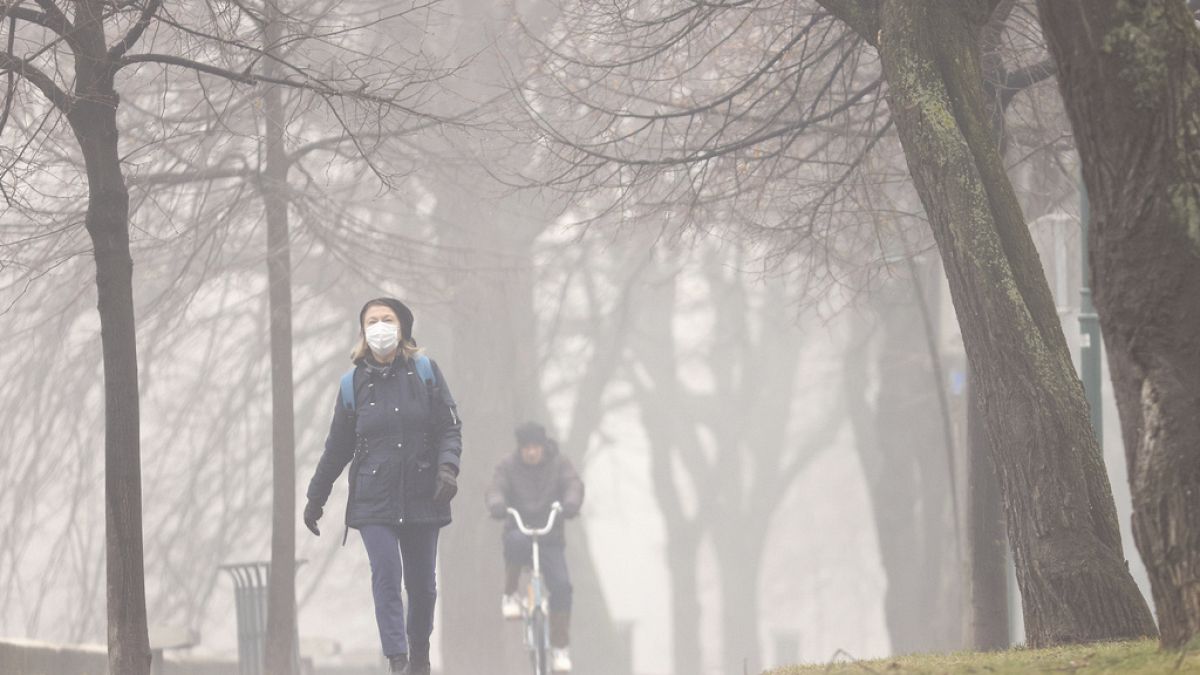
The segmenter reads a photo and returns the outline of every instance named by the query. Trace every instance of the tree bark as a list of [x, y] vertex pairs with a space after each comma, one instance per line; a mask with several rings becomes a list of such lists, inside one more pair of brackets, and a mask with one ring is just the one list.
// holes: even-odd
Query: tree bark
[[148, 674], [151, 663], [146, 620], [142, 525], [139, 400], [135, 318], [132, 285], [132, 262], [129, 237], [129, 197], [120, 162], [116, 113], [119, 101], [113, 84], [114, 68], [107, 58], [99, 3], [78, 3], [76, 21], [82, 53], [76, 55], [76, 94], [67, 113], [70, 126], [80, 144], [88, 179], [88, 202], [85, 224], [94, 249], [105, 384], [105, 484], [108, 645], [109, 672], [136, 675]]
[[[1007, 543], [1004, 527], [1004, 509], [995, 466], [989, 454], [981, 409], [972, 375], [968, 371], [966, 397], [967, 521], [968, 539], [966, 548], [968, 604], [967, 643], [970, 648], [982, 651], [1007, 649], [1011, 644], [1008, 598]], [[998, 0], [980, 34], [981, 64], [985, 102], [1000, 157], [1005, 157], [1010, 138], [1005, 117], [1009, 105], [1018, 92], [1052, 76], [1052, 68], [1047, 64], [1027, 67], [1022, 77], [1014, 77], [1004, 62], [1003, 38], [1008, 21], [1017, 4], [1015, 0]]]
[[878, 34], [864, 37], [877, 43], [889, 89], [889, 103], [912, 176], [928, 217], [946, 271], [969, 362], [976, 377], [990, 450], [998, 469], [1030, 646], [1153, 635], [1153, 620], [1125, 565], [1111, 493], [1097, 442], [1089, 426], [1086, 404], [1039, 261], [997, 149], [983, 98], [978, 33], [989, 17], [988, 1], [933, 0], [922, 3], [882, 3]]
[[1133, 498], [1133, 532], [1150, 579], [1164, 647], [1179, 648], [1200, 633], [1200, 343], [1200, 140], [1200, 34], [1185, 4], [1176, 0], [1039, 0], [1042, 23], [1051, 52], [1058, 64], [1060, 86], [1080, 154], [1092, 218], [1088, 241], [1094, 294], [1115, 386]]
[[[282, 674], [295, 672], [296, 605], [295, 590], [296, 550], [296, 497], [293, 381], [291, 269], [288, 203], [288, 164], [284, 135], [286, 122], [281, 87], [267, 86], [264, 93], [265, 161], [260, 185], [267, 227], [267, 253], [272, 401], [272, 510], [271, 561], [268, 585], [267, 630], [264, 659], [266, 673]], [[265, 52], [272, 53], [281, 36], [279, 8], [268, 2], [263, 34]], [[274, 58], [268, 57], [263, 64], [266, 77], [277, 77], [278, 65]]]
[[967, 553], [969, 574], [968, 631], [967, 647], [979, 651], [1003, 650], [1010, 646], [1009, 624], [1007, 556], [1003, 506], [994, 465], [988, 451], [982, 417], [970, 377], [968, 377], [967, 446], [967, 512], [968, 531]]

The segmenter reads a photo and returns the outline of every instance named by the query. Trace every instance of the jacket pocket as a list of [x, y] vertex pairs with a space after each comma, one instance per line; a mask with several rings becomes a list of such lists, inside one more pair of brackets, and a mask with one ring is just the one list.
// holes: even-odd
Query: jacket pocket
[[423, 458], [418, 458], [413, 462], [411, 471], [405, 486], [412, 500], [431, 500], [435, 489], [437, 477], [436, 465], [430, 460]]
[[388, 502], [394, 502], [396, 495], [396, 471], [395, 462], [384, 461], [380, 462], [365, 462], [358, 467], [355, 477], [354, 508], [365, 517], [376, 517], [387, 516], [391, 506]]

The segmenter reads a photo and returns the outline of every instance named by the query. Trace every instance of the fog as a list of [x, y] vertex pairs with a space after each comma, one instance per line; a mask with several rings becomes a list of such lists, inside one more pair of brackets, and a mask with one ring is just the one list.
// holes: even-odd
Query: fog
[[[113, 588], [141, 588], [116, 595], [144, 609], [151, 650], [167, 644], [168, 672], [237, 672], [240, 636], [233, 578], [222, 565], [273, 561], [279, 575], [295, 557], [294, 604], [301, 673], [385, 673], [367, 553], [354, 526], [343, 544], [351, 467], [335, 480], [314, 537], [302, 517], [361, 330], [360, 311], [370, 298], [398, 297], [415, 315], [412, 335], [456, 401], [462, 441], [451, 523], [440, 531], [432, 670], [450, 675], [529, 673], [519, 622], [501, 618], [503, 520], [490, 517], [484, 501], [497, 464], [517, 450], [514, 428], [529, 420], [543, 425], [587, 486], [580, 514], [564, 526], [574, 596], [570, 652], [579, 675], [737, 675], [786, 666], [980, 647], [1025, 643], [1021, 595], [1005, 532], [1021, 515], [1005, 508], [998, 482], [971, 391], [981, 385], [996, 417], [1011, 353], [997, 347], [991, 365], [969, 367], [964, 338], [996, 330], [960, 271], [930, 215], [909, 138], [896, 132], [881, 57], [821, 3], [525, 2], [347, 0], [313, 3], [188, 3], [159, 10], [143, 35], [128, 7], [105, 19], [109, 44], [132, 29], [140, 40], [130, 53], [167, 56], [123, 62], [116, 78], [116, 154], [106, 166], [89, 149], [86, 105], [60, 107], [41, 80], [10, 77], [0, 133], [0, 340], [0, 645], [48, 645], [113, 651]], [[1029, 76], [996, 96], [996, 142], [1074, 365], [1080, 368], [1081, 263], [1079, 162], [1064, 112], [1032, 5], [1018, 0], [988, 23], [985, 67]], [[1112, 382], [1100, 372], [1101, 447], [1132, 576], [1148, 598], [1150, 585], [1129, 531], [1131, 500]], [[53, 24], [19, 13], [3, 28], [8, 47], [70, 93], [82, 84]], [[127, 189], [126, 257], [105, 225], [105, 176]], [[115, 285], [127, 277], [134, 337], [123, 331]], [[140, 551], [112, 526], [140, 516]], [[114, 586], [111, 565], [140, 572]]]

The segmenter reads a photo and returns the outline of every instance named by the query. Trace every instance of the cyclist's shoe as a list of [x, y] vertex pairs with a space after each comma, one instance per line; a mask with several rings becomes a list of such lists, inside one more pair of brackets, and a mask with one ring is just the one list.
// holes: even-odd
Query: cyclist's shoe
[[522, 615], [520, 599], [516, 594], [503, 594], [501, 604], [501, 611], [503, 618], [510, 620], [520, 619]]
[[389, 657], [389, 673], [406, 673], [409, 663], [408, 654], [401, 654], [399, 655]]
[[561, 648], [552, 648], [551, 660], [552, 670], [555, 672], [570, 672], [572, 669], [572, 663], [568, 648], [565, 647]]

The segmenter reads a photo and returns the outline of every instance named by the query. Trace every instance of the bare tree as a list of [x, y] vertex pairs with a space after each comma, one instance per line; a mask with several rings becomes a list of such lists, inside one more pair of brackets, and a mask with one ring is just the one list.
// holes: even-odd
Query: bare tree
[[[536, 255], [537, 287], [547, 294], [553, 289], [556, 302], [547, 307], [540, 302], [538, 340], [540, 356], [537, 366], [545, 408], [562, 396], [571, 399], [569, 423], [561, 423], [563, 447], [584, 471], [598, 452], [618, 452], [622, 443], [604, 432], [608, 414], [622, 404], [609, 394], [626, 360], [639, 292], [651, 260], [643, 250], [644, 241], [613, 242], [587, 235], [542, 243]], [[568, 549], [568, 560], [574, 573], [575, 597], [579, 599], [573, 612], [577, 632], [590, 638], [572, 649], [579, 655], [579, 667], [598, 672], [618, 674], [632, 668], [630, 644], [622, 644], [604, 598], [603, 589], [585, 526]], [[574, 375], [548, 382], [550, 372], [566, 372]], [[576, 288], [584, 298], [582, 302], [567, 301]], [[543, 419], [554, 418], [547, 409]], [[569, 235], [560, 229], [551, 234]]]
[[[1134, 502], [1133, 533], [1149, 575], [1164, 647], [1181, 648], [1200, 633], [1200, 590], [1194, 582], [1200, 570], [1200, 454], [1200, 346], [1195, 337], [1200, 326], [1196, 297], [1200, 294], [1200, 167], [1195, 163], [1200, 140], [1195, 122], [1197, 71], [1200, 65], [1200, 34], [1194, 18], [1195, 3], [1173, 1], [1113, 2], [1045, 2], [1037, 2], [1049, 45], [1058, 66], [1060, 87], [1079, 148], [1093, 222], [1088, 234], [1091, 277], [1116, 393]], [[1089, 30], [1078, 30], [1084, 20]]]
[[[783, 310], [793, 289], [782, 277], [755, 284], [743, 268], [749, 253], [742, 248], [723, 254], [710, 245], [700, 247], [698, 264], [658, 265], [640, 309], [631, 378], [636, 388], [642, 426], [651, 444], [651, 474], [655, 498], [666, 521], [668, 560], [671, 577], [674, 669], [678, 672], [701, 672], [699, 588], [697, 574], [702, 544], [711, 542], [720, 575], [722, 672], [761, 668], [760, 583], [770, 523], [797, 479], [817, 455], [829, 445], [843, 421], [840, 402], [813, 415], [796, 415], [796, 403], [807, 379], [801, 364], [803, 338], [791, 314]], [[704, 340], [690, 339], [675, 327], [682, 317], [696, 322], [695, 295], [682, 293], [680, 286], [702, 282], [714, 329]], [[714, 384], [709, 392], [693, 385], [697, 371]], [[793, 421], [805, 420], [804, 434]]]
[[[19, 89], [28, 85], [39, 91], [65, 121], [77, 141], [87, 175], [88, 197], [84, 221], [93, 245], [105, 373], [105, 452], [109, 651], [110, 669], [116, 672], [148, 672], [150, 657], [146, 635], [142, 540], [138, 386], [131, 259], [129, 237], [129, 196], [118, 146], [118, 74], [125, 69], [148, 63], [189, 70], [206, 76], [249, 85], [265, 83], [306, 90], [328, 99], [353, 98], [383, 109], [403, 107], [396, 92], [370, 90], [362, 79], [320, 80], [311, 73], [237, 40], [245, 15], [240, 9], [211, 5], [211, 22], [186, 23], [195, 16], [175, 16], [157, 0], [112, 7], [100, 1], [79, 1], [66, 10], [53, 0], [44, 0], [33, 10], [17, 2], [4, 4], [3, 16], [8, 19], [8, 48], [0, 57], [0, 70], [10, 74], [5, 107], [5, 121]], [[155, 47], [197, 46], [203, 57], [195, 59], [190, 51], [156, 52]], [[226, 61], [204, 59], [216, 53], [232, 56]], [[263, 60], [283, 67], [275, 71], [264, 67]], [[23, 56], [15, 52], [18, 45], [32, 49]], [[152, 51], [135, 52], [145, 42]], [[62, 65], [74, 64], [73, 77]], [[109, 44], [110, 33], [121, 36]], [[18, 33], [18, 24], [30, 29]]]
[[[889, 106], [942, 255], [984, 414], [986, 430], [1000, 476], [1025, 612], [1027, 636], [1032, 645], [1153, 634], [1149, 613], [1124, 564], [1111, 494], [1096, 440], [1090, 429], [1083, 392], [1074, 372], [1046, 281], [997, 148], [982, 97], [978, 33], [999, 3], [985, 2], [903, 7], [865, 2], [828, 2], [823, 4], [853, 27], [864, 39], [878, 46], [890, 93]], [[1045, 467], [1034, 475], [1021, 468], [1031, 465]], [[1064, 446], [1076, 451], [1063, 455]]]
[[[1149, 612], [1125, 565], [1110, 488], [1079, 383], [1041, 266], [1002, 161], [984, 94], [980, 35], [1000, 3], [992, 0], [966, 2], [882, 3], [871, 0], [823, 0], [813, 5], [794, 3], [767, 6], [679, 3], [647, 13], [646, 5], [580, 6], [548, 53], [554, 56], [552, 75], [525, 98], [573, 170], [566, 174], [575, 186], [594, 181], [620, 190], [652, 176], [661, 185], [679, 185], [674, 197], [694, 204], [718, 199], [746, 182], [738, 164], [763, 168], [754, 198], [759, 200], [786, 186], [791, 196], [789, 212], [804, 226], [788, 230], [795, 238], [828, 233], [831, 200], [859, 162], [894, 125], [946, 271], [983, 413], [991, 454], [998, 468], [1030, 645], [1151, 635], [1155, 630]], [[553, 114], [556, 99], [590, 111], [587, 118]], [[878, 116], [884, 82], [889, 115], [883, 123]], [[730, 54], [749, 45], [760, 47], [739, 59]], [[712, 73], [702, 83], [687, 73]], [[590, 86], [579, 94], [578, 81]]]
[[[887, 581], [884, 602], [884, 615], [893, 654], [954, 650], [962, 647], [962, 547], [955, 521], [960, 518], [953, 496], [956, 486], [954, 462], [947, 462], [947, 454], [956, 452], [952, 439], [946, 438], [939, 395], [947, 383], [939, 368], [940, 355], [930, 353], [929, 344], [938, 340], [922, 317], [922, 307], [937, 307], [938, 286], [928, 282], [938, 270], [927, 260], [894, 270], [895, 279], [883, 282], [872, 294], [868, 305], [853, 318], [853, 334], [847, 345], [843, 388], [875, 520], [881, 561]], [[913, 616], [926, 617], [922, 622], [913, 622]]]
[[[449, 326], [453, 361], [448, 370], [450, 378], [474, 384], [457, 392], [465, 424], [465, 446], [474, 450], [459, 479], [463, 494], [481, 493], [494, 463], [511, 451], [512, 428], [524, 419], [548, 419], [538, 354], [540, 310], [534, 302], [539, 238], [551, 230], [564, 207], [542, 194], [519, 191], [504, 183], [537, 163], [542, 151], [513, 120], [507, 66], [512, 66], [520, 78], [527, 65], [508, 62], [514, 23], [519, 17], [536, 24], [553, 6], [539, 2], [518, 5], [459, 0], [439, 42], [449, 59], [472, 64], [456, 73], [451, 89], [483, 112], [476, 123], [491, 133], [485, 143], [468, 134], [442, 134], [421, 140], [428, 154], [418, 176], [433, 198], [437, 241], [441, 249], [437, 273], [449, 293], [444, 315]], [[478, 598], [490, 596], [499, 586], [499, 566], [477, 554], [480, 540], [487, 541], [494, 529], [483, 510], [463, 505], [455, 513], [455, 526], [445, 532], [443, 566], [443, 621], [450, 635], [472, 635], [470, 647], [452, 639], [443, 642], [443, 660], [446, 670], [504, 672], [525, 667], [520, 642], [495, 614], [478, 611]], [[572, 570], [581, 599], [576, 626], [591, 637], [575, 649], [580, 672], [615, 673], [613, 659], [620, 649], [595, 566], [583, 535], [572, 546]], [[565, 450], [582, 460], [590, 446], [589, 434], [600, 416], [599, 401], [589, 394], [578, 408], [579, 417], [566, 428]], [[612, 373], [595, 371], [576, 385], [589, 392], [602, 391]]]

